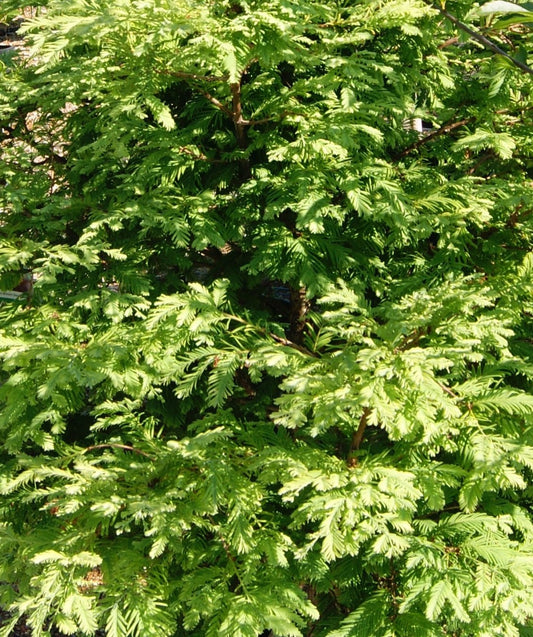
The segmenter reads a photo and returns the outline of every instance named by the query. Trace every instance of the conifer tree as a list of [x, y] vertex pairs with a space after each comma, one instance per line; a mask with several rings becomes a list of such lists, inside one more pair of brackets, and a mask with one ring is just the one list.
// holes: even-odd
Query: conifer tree
[[[533, 634], [533, 328], [532, 167], [531, 3], [397, 0], [49, 0], [22, 28], [30, 53], [0, 58], [0, 290], [0, 606], [13, 615], [0, 634], [7, 637], [23, 615], [36, 637], [57, 628], [67, 635], [93, 635], [102, 628], [109, 637], [524, 637]], [[24, 3], [4, 0], [2, 10], [13, 18]]]

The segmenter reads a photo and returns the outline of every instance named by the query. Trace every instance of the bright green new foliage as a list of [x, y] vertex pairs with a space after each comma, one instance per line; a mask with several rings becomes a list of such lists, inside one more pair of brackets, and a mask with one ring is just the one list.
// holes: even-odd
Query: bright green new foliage
[[[0, 57], [0, 290], [25, 289], [20, 297], [0, 304], [0, 606], [14, 614], [0, 635], [6, 637], [22, 615], [37, 637], [49, 635], [53, 625], [66, 634], [93, 635], [100, 628], [110, 637], [524, 637], [533, 634], [533, 336], [532, 79], [527, 57], [533, 46], [531, 4], [454, 2], [436, 6], [419, 0], [49, 0], [22, 29], [31, 51], [23, 57]], [[5, 10], [16, 16], [18, 2], [10, 0]]]

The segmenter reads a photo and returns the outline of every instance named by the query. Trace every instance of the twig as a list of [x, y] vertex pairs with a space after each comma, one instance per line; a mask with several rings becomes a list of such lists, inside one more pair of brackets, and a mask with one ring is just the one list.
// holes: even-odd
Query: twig
[[[235, 121], [235, 108], [240, 102], [240, 83], [229, 85], [233, 95], [233, 110], [230, 109], [209, 93], [195, 84], [194, 88], [210, 101], [214, 105]], [[208, 82], [224, 82], [228, 80], [229, 75], [217, 76], [205, 76], [197, 74], [179, 71], [174, 71], [158, 69], [154, 69], [155, 73], [167, 75], [195, 82], [201, 81]], [[238, 122], [239, 126], [253, 126], [268, 123], [278, 118], [274, 116], [270, 116], [255, 120], [247, 120], [242, 117], [242, 106], [239, 111]], [[292, 113], [285, 111], [280, 114], [279, 119], [282, 119]], [[238, 101], [236, 105], [235, 101], [236, 97], [234, 90], [238, 86]], [[244, 69], [243, 74], [247, 71]]]
[[469, 175], [474, 175], [479, 167], [489, 160], [495, 156], [493, 151], [489, 150], [482, 156], [478, 160], [474, 165], [469, 168], [466, 174]]
[[396, 354], [418, 346], [422, 337], [427, 335], [427, 330], [415, 328], [415, 329], [412, 333], [405, 337], [401, 344], [393, 349], [394, 353]]
[[508, 60], [523, 71], [529, 74], [533, 74], [533, 68], [522, 62], [514, 58], [485, 36], [466, 25], [453, 15], [444, 9], [433, 6], [438, 11], [458, 28], [463, 31], [482, 44], [487, 49], [497, 54], [502, 56]]
[[[168, 75], [195, 82], [201, 81], [208, 82], [219, 82], [226, 81], [229, 77], [227, 75], [221, 76], [205, 76], [186, 72], [165, 70], [159, 70], [155, 69], [156, 73]], [[232, 111], [216, 98], [207, 91], [194, 84], [194, 88], [220, 110], [230, 117], [233, 115]]]
[[116, 443], [106, 443], [104, 444], [100, 444], [94, 445], [87, 447], [83, 450], [83, 453], [99, 449], [108, 448], [116, 448], [136, 453], [145, 457], [155, 462], [155, 458], [147, 453], [139, 449], [132, 446]]
[[[238, 568], [237, 558], [232, 554], [231, 548], [229, 544], [222, 533], [221, 534], [220, 528], [217, 528], [217, 533], [225, 553], [241, 588], [246, 596], [249, 597], [250, 595], [243, 578]], [[212, 516], [210, 514], [208, 517], [211, 522], [213, 527], [217, 526]]]

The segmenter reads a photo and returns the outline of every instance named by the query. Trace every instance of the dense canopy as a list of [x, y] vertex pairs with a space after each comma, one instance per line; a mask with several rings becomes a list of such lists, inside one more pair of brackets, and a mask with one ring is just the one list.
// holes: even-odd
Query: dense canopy
[[[1, 637], [24, 615], [35, 637], [46, 636], [54, 625], [67, 634], [92, 635], [101, 627], [109, 637], [492, 637], [533, 635], [533, 339], [532, 92], [530, 3], [450, 1], [443, 5], [411, 0], [50, 0], [21, 29], [29, 49], [19, 56], [0, 56], [0, 290], [0, 605], [14, 614]], [[24, 3], [3, 0], [9, 19]]]

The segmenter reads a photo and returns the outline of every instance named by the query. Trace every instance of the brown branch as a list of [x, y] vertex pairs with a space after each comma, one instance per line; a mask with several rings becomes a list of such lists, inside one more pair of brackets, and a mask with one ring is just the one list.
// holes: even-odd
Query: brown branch
[[279, 336], [272, 332], [267, 331], [266, 329], [255, 325], [251, 325], [244, 319], [236, 315], [230, 314], [224, 314], [228, 319], [250, 327], [255, 331], [270, 338], [280, 344], [297, 350], [309, 356], [316, 358], [320, 358], [319, 354], [308, 349], [303, 346], [283, 337]]
[[[218, 82], [227, 81], [228, 77], [227, 75], [221, 76], [205, 76], [192, 73], [178, 71], [162, 70], [155, 69], [155, 73], [163, 74], [194, 82], [202, 81], [207, 82]], [[204, 89], [194, 84], [194, 88], [220, 110], [230, 117], [233, 115], [232, 111], [216, 98]]]
[[[436, 130], [422, 137], [402, 151], [397, 157], [399, 159], [404, 157], [424, 145], [441, 136], [450, 132], [455, 129], [476, 121], [475, 117], [471, 116], [457, 121], [451, 119], [446, 122]], [[533, 106], [525, 107], [516, 106], [520, 111], [520, 115], [514, 116], [519, 119], [522, 114], [528, 111], [533, 110]], [[495, 111], [496, 115], [512, 114], [512, 109], [500, 109]]]
[[495, 155], [491, 148], [490, 150], [486, 152], [483, 156], [481, 156], [475, 164], [469, 168], [466, 174], [469, 175], [474, 175], [478, 169], [485, 163], [491, 159], [495, 158]]
[[371, 411], [369, 407], [365, 407], [363, 410], [363, 413], [360, 419], [358, 429], [354, 433], [352, 439], [350, 450], [348, 456], [348, 462], [349, 466], [355, 466], [356, 460], [354, 456], [354, 452], [360, 448], [367, 425], [369, 414], [370, 416]]
[[233, 115], [232, 111], [218, 100], [218, 99], [213, 96], [208, 92], [201, 88], [196, 85], [194, 88], [220, 110], [230, 117], [234, 116]]
[[165, 69], [154, 69], [154, 72], [160, 74], [168, 75], [182, 79], [188, 80], [201, 81], [212, 82], [223, 81], [227, 81], [229, 75], [219, 76], [205, 76], [192, 73], [177, 71], [172, 71]]
[[423, 328], [424, 329], [415, 328], [413, 332], [405, 337], [401, 343], [401, 344], [394, 348], [394, 353], [396, 354], [418, 346], [422, 337], [427, 335], [427, 329]]
[[316, 358], [321, 358], [317, 353], [310, 350], [299, 344], [285, 338], [279, 336], [273, 333], [268, 333], [268, 336], [277, 342], [283, 345], [297, 350], [309, 356]]
[[517, 224], [523, 221], [533, 214], [533, 209], [529, 209], [519, 212], [523, 209], [524, 203], [520, 204], [510, 216], [506, 224], [506, 227], [511, 229], [515, 228]]
[[[193, 86], [214, 105], [235, 121], [235, 112], [239, 113], [237, 118], [239, 126], [254, 126], [270, 122], [278, 119], [275, 115], [255, 120], [247, 120], [242, 118], [242, 108], [240, 100], [240, 83], [229, 85], [232, 91], [233, 103], [233, 110], [231, 110], [223, 104], [216, 98], [206, 91], [195, 85]], [[217, 76], [205, 76], [197, 74], [179, 71], [172, 71], [164, 69], [154, 69], [154, 73], [168, 75], [186, 80], [212, 82], [224, 82], [228, 80], [229, 75]], [[285, 111], [280, 114], [279, 119], [281, 119], [292, 113]], [[254, 59], [243, 71], [243, 76], [252, 62], [258, 61]], [[234, 87], [238, 88], [234, 92]]]
[[[245, 121], [242, 116], [241, 83], [239, 82], [230, 83], [230, 88], [232, 96], [232, 111], [231, 116], [233, 120], [237, 145], [241, 150], [245, 150], [248, 145], [247, 131]], [[251, 177], [250, 162], [248, 158], [242, 157], [240, 160], [240, 178], [242, 182], [249, 180]]]
[[123, 444], [115, 443], [107, 443], [103, 444], [99, 444], [90, 446], [85, 448], [82, 453], [105, 448], [116, 448], [136, 453], [145, 457], [155, 462], [155, 458], [151, 456], [147, 453], [139, 449], [132, 446]]
[[[215, 532], [216, 532], [221, 543], [227, 558], [238, 581], [240, 586], [245, 594], [249, 596], [247, 588], [243, 578], [239, 572], [237, 559], [232, 553], [230, 545], [218, 528]], [[210, 520], [213, 527], [217, 526], [215, 523], [214, 518], [209, 514], [208, 519]]]
[[245, 149], [247, 145], [247, 137], [245, 127], [245, 121], [242, 116], [241, 86], [240, 82], [230, 84], [230, 88], [232, 96], [232, 118], [234, 123], [237, 142], [240, 149]]
[[435, 139], [469, 123], [475, 121], [474, 116], [457, 121], [450, 120], [436, 130], [421, 138], [403, 150], [396, 158], [400, 159], [414, 151], [418, 150], [419, 148]]
[[438, 384], [441, 389], [446, 393], [455, 399], [457, 399], [460, 397], [448, 387], [445, 385], [439, 382]]
[[179, 151], [190, 156], [194, 159], [200, 161], [204, 161], [209, 163], [218, 164], [225, 164], [229, 163], [225, 160], [219, 159], [212, 159], [208, 157], [203, 153], [197, 154], [189, 148], [185, 147], [179, 147]]
[[290, 318], [290, 328], [289, 333], [291, 340], [299, 344], [302, 342], [306, 323], [306, 316], [309, 310], [310, 304], [306, 296], [307, 294], [307, 290], [305, 286], [298, 288], [293, 288], [291, 285], [290, 290], [291, 299]]
[[511, 56], [488, 38], [469, 27], [443, 8], [433, 6], [438, 11], [458, 28], [466, 33], [472, 38], [476, 40], [480, 43], [487, 49], [497, 54], [502, 56], [508, 60], [523, 71], [529, 74], [533, 74], [533, 68]]
[[[258, 125], [271, 122], [276, 118], [272, 116], [270, 116], [257, 120], [241, 120], [241, 124], [244, 126], [251, 126]], [[284, 118], [284, 114], [279, 117]]]
[[443, 49], [449, 46], [455, 45], [459, 42], [459, 38], [456, 36], [448, 39], [438, 45], [438, 49], [442, 50]]

